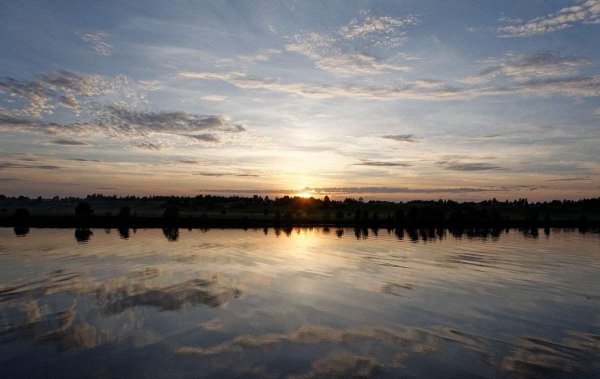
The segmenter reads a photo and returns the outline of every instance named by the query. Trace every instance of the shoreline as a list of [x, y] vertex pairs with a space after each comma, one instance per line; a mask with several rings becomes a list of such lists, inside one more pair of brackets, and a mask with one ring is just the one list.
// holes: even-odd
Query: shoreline
[[185, 217], [175, 220], [168, 220], [158, 217], [138, 217], [127, 220], [122, 220], [115, 217], [101, 216], [83, 220], [75, 216], [32, 216], [25, 220], [19, 220], [14, 217], [0, 218], [0, 227], [61, 228], [216, 228], [226, 229], [230, 228], [297, 227], [334, 227], [357, 228], [397, 228], [410, 229], [433, 228], [456, 229], [493, 229], [516, 228], [595, 228], [600, 227], [600, 221], [594, 220], [509, 220], [482, 222], [478, 220], [455, 223], [444, 221], [403, 222], [399, 223], [392, 220], [365, 220], [357, 221], [353, 220], [331, 221], [309, 219], [280, 221], [267, 219], [237, 218], [226, 219], [195, 217]]

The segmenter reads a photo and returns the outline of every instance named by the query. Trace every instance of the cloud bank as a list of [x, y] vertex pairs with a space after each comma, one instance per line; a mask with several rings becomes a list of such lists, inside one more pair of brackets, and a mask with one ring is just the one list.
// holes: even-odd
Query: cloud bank
[[515, 20], [511, 24], [499, 27], [498, 30], [504, 37], [526, 37], [565, 30], [577, 24], [600, 24], [600, 0], [588, 0], [582, 3], [568, 7], [562, 8], [558, 12], [538, 17], [524, 23], [519, 20]]

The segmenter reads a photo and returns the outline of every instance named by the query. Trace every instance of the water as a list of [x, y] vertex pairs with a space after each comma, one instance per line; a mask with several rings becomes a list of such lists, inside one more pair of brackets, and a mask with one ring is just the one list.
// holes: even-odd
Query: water
[[90, 232], [61, 229], [33, 229], [20, 237], [11, 229], [0, 229], [0, 377], [326, 377], [479, 377], [572, 378], [600, 377], [600, 234], [558, 230], [523, 233], [512, 229], [493, 236], [467, 235], [457, 238], [445, 231], [397, 234], [395, 232], [314, 229], [256, 230], [163, 231], [157, 230], [120, 231], [96, 229]]

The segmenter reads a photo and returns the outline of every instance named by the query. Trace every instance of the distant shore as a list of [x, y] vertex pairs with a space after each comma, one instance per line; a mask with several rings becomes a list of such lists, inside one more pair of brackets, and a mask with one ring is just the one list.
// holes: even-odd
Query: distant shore
[[160, 196], [147, 197], [90, 195], [84, 198], [45, 198], [9, 197], [0, 194], [0, 227], [89, 228], [162, 228], [169, 227], [192, 228], [237, 228], [318, 226], [327, 227], [410, 228], [445, 228], [449, 229], [472, 228], [577, 228], [600, 227], [600, 198], [530, 203], [527, 199], [508, 201], [457, 202], [450, 200], [397, 202], [379, 201], [365, 201], [358, 199], [330, 200], [326, 195], [323, 199], [313, 198], [289, 197], [270, 199], [266, 197], [212, 196], [208, 195], [192, 197]]

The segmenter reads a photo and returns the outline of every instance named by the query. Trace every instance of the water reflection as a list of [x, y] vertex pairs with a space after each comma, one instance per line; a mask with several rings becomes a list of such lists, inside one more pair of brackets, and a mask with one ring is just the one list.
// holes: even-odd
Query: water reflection
[[179, 238], [179, 228], [163, 228], [162, 230], [164, 235], [167, 239], [170, 242], [174, 242], [178, 240]]
[[194, 279], [186, 282], [162, 288], [153, 288], [149, 289], [122, 287], [105, 292], [100, 290], [98, 296], [102, 311], [107, 314], [115, 314], [120, 313], [129, 308], [141, 306], [154, 307], [163, 311], [173, 311], [182, 309], [185, 305], [207, 305], [213, 307], [219, 307], [233, 299], [239, 298], [241, 291], [235, 288], [230, 288], [224, 289], [219, 287], [219, 283], [216, 280]]
[[94, 233], [89, 229], [76, 229], [74, 242], [71, 230], [38, 229], [23, 238], [10, 229], [0, 229], [0, 363], [3, 377], [197, 377], [481, 377], [598, 377], [600, 373], [600, 233], [552, 229], [543, 235], [529, 230], [353, 229], [285, 228], [246, 230], [139, 230], [133, 236], [124, 228], [115, 233]]
[[90, 229], [86, 228], [77, 228], [74, 233], [76, 241], [82, 243], [88, 242], [93, 234], [93, 233]]
[[118, 232], [120, 237], [123, 239], [129, 239], [130, 237], [130, 229], [126, 227], [120, 227], [122, 228], [118, 228]]
[[25, 236], [30, 232], [30, 228], [25, 226], [16, 226], [13, 228], [15, 236]]

